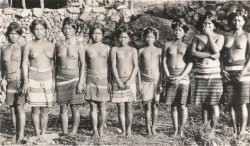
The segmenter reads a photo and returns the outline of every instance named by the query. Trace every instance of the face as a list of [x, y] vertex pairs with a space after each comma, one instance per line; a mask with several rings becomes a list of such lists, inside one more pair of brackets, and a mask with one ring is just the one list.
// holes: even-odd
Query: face
[[207, 18], [203, 23], [203, 28], [207, 28], [211, 30], [212, 32], [215, 28], [215, 27], [213, 23]]
[[62, 30], [65, 37], [67, 39], [71, 38], [75, 36], [75, 29], [70, 25], [64, 25]]
[[9, 34], [8, 38], [9, 36], [9, 40], [11, 43], [15, 43], [19, 40], [20, 36], [16, 31], [12, 30]]
[[34, 35], [36, 39], [39, 39], [37, 40], [44, 38], [45, 34], [45, 29], [43, 25], [39, 24], [35, 26], [33, 32]]
[[121, 33], [119, 37], [119, 42], [122, 44], [120, 45], [124, 45], [123, 46], [128, 44], [130, 40], [130, 39], [127, 33], [123, 32], [124, 33]]
[[178, 27], [174, 29], [174, 33], [177, 39], [182, 39], [184, 37], [185, 33], [183, 29], [184, 28]]
[[244, 26], [245, 22], [242, 16], [236, 16], [232, 21], [232, 27], [236, 29], [240, 29]]
[[155, 35], [152, 33], [148, 33], [145, 39], [149, 45], [154, 43], [156, 39]]
[[92, 34], [92, 38], [95, 43], [101, 42], [103, 37], [102, 31], [99, 29], [95, 29]]

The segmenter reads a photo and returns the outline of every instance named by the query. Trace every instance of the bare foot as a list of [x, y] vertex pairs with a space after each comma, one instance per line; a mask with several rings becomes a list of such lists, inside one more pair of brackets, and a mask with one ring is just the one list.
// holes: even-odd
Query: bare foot
[[238, 135], [239, 135], [239, 137], [246, 135], [248, 133], [245, 131], [240, 131]]
[[91, 138], [94, 139], [99, 139], [100, 138], [98, 133], [94, 132]]
[[183, 131], [179, 131], [179, 134], [181, 138], [184, 137], [184, 132]]
[[131, 139], [132, 138], [132, 134], [131, 133], [127, 133], [126, 137], [127, 139]]
[[13, 142], [11, 143], [16, 143], [17, 139], [16, 135], [14, 135], [11, 141]]
[[23, 137], [24, 138], [20, 138], [17, 140], [17, 144], [22, 144], [22, 145], [27, 143], [27, 139]]
[[152, 138], [153, 136], [151, 132], [148, 132], [146, 136], [148, 138]]
[[157, 133], [156, 130], [153, 126], [151, 130], [154, 137], [158, 134]]
[[234, 132], [233, 135], [234, 138], [238, 137], [237, 136], [237, 132]]
[[104, 137], [103, 130], [99, 130], [99, 134], [100, 138], [103, 138]]
[[124, 132], [123, 132], [119, 135], [122, 137], [126, 137], [126, 133]]
[[209, 138], [213, 139], [215, 135], [215, 131], [213, 130], [212, 129], [209, 135]]
[[178, 131], [174, 131], [174, 133], [169, 137], [176, 138], [177, 136]]

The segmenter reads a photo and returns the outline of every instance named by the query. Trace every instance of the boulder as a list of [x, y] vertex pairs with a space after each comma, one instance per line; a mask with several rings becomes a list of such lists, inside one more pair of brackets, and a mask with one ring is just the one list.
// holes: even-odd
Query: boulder
[[16, 16], [23, 18], [25, 18], [32, 14], [31, 10], [29, 9], [25, 9], [23, 10], [22, 10], [16, 13]]
[[70, 13], [75, 14], [79, 14], [80, 13], [80, 9], [76, 7], [68, 7], [66, 10]]
[[3, 10], [3, 14], [8, 15], [16, 14], [16, 11], [14, 9], [10, 8], [6, 8]]
[[43, 9], [39, 8], [33, 8], [32, 11], [33, 15], [38, 18], [40, 18], [43, 14], [43, 12], [44, 14]]
[[106, 9], [103, 7], [93, 7], [92, 12], [97, 13], [102, 13], [106, 12]]

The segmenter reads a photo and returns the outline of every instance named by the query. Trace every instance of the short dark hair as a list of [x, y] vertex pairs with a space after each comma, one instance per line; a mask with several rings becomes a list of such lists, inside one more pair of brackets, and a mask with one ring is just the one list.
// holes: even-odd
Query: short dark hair
[[156, 39], [158, 39], [158, 34], [159, 32], [155, 29], [157, 28], [149, 27], [143, 30], [143, 32], [142, 36], [144, 40], [149, 33], [153, 33]]
[[245, 24], [248, 20], [248, 15], [246, 10], [242, 8], [239, 8], [235, 9], [229, 14], [227, 19], [228, 21], [229, 26], [231, 26], [232, 21], [236, 16], [240, 16], [243, 17], [243, 18], [245, 22]]
[[33, 34], [35, 26], [38, 25], [42, 25], [46, 30], [47, 28], [47, 24], [44, 20], [40, 19], [34, 19], [31, 24], [30, 26], [30, 30]]
[[10, 32], [13, 31], [14, 31], [21, 36], [23, 32], [21, 25], [16, 22], [11, 22], [8, 27], [6, 32], [6, 36], [9, 37]]
[[104, 27], [101, 23], [97, 22], [94, 22], [94, 24], [90, 26], [89, 36], [92, 40], [92, 35], [95, 29], [100, 29], [104, 35]]
[[203, 23], [204, 23], [206, 19], [208, 19], [213, 23], [216, 28], [218, 27], [218, 24], [216, 12], [212, 10], [207, 10], [209, 11], [206, 11], [204, 15], [200, 16], [200, 17], [197, 23], [196, 28], [200, 31], [202, 31], [203, 27]]
[[187, 24], [184, 19], [174, 19], [171, 25], [171, 27], [173, 30], [177, 28], [177, 27], [181, 27], [184, 31], [186, 33], [189, 29], [188, 25]]
[[73, 18], [67, 17], [63, 20], [62, 27], [62, 32], [65, 25], [69, 25], [73, 27], [71, 28], [74, 28], [76, 31], [76, 33], [79, 27], [75, 20], [71, 19]]
[[116, 38], [120, 38], [118, 37], [123, 33], [127, 33], [130, 39], [132, 39], [132, 31], [126, 26], [121, 26], [118, 28], [117, 29], [115, 33], [116, 34]]

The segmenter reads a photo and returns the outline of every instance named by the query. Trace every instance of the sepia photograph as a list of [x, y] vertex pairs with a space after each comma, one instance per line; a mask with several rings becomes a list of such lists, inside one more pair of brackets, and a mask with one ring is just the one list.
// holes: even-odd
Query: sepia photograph
[[55, 145], [86, 145], [177, 146], [250, 146], [250, 14], [250, 1], [244, 0], [147, 0], [0, 0], [0, 145], [48, 146]]

